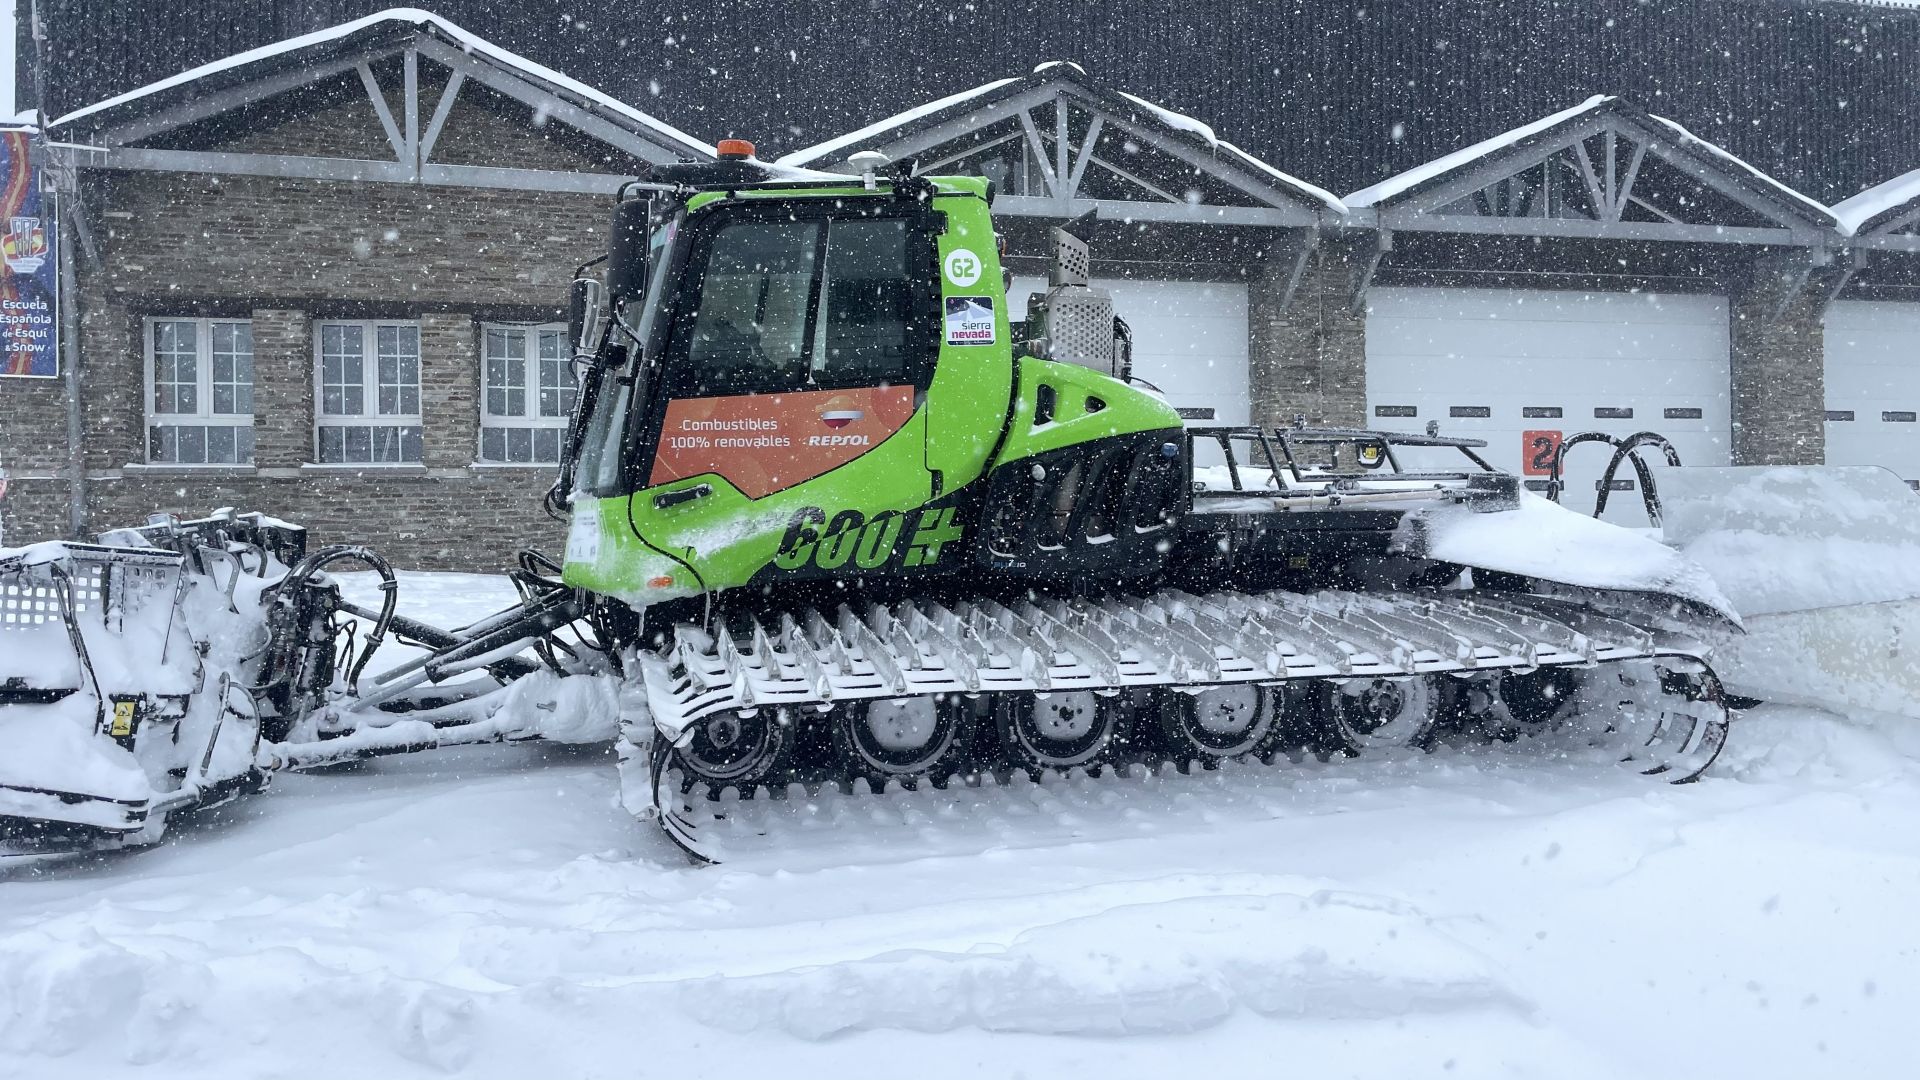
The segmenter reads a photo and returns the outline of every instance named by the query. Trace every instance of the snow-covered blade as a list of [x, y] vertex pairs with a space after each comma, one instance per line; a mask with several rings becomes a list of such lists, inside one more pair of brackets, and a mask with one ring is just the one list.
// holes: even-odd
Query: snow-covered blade
[[1661, 467], [1654, 472], [1665, 513], [1664, 539], [1710, 573], [1744, 617], [1746, 635], [1712, 634], [1720, 672], [1732, 692], [1765, 700], [1829, 708], [1835, 705], [1920, 719], [1920, 661], [1905, 644], [1920, 639], [1920, 499], [1890, 471], [1873, 467]]
[[1709, 625], [1722, 619], [1737, 628], [1745, 608], [1728, 598], [1716, 576], [1685, 553], [1676, 551], [1647, 536], [1578, 513], [1522, 490], [1515, 509], [1484, 514], [1462, 504], [1424, 510], [1409, 520], [1410, 544], [1424, 557], [1477, 569], [1495, 571], [1586, 590], [1603, 590], [1681, 600], [1718, 618], [1692, 620]]
[[268, 636], [262, 595], [281, 579], [286, 569], [264, 545], [233, 545], [188, 552], [150, 546], [138, 532], [124, 530], [113, 545], [50, 543], [0, 553], [0, 852], [112, 846], [158, 839], [169, 812], [219, 801], [261, 781], [253, 763], [262, 719], [251, 674]]

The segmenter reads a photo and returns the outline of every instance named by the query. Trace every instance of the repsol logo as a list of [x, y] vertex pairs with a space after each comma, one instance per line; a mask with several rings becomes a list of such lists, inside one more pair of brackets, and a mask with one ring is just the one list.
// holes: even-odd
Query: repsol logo
[[854, 435], [817, 435], [809, 436], [806, 440], [806, 445], [810, 447], [863, 447], [872, 445], [871, 436], [862, 434]]
[[782, 570], [796, 571], [811, 568], [827, 571], [854, 569], [876, 571], [898, 557], [898, 564], [908, 567], [932, 566], [939, 561], [947, 545], [957, 543], [964, 534], [952, 507], [922, 508], [907, 512], [885, 511], [868, 518], [859, 510], [846, 509], [829, 516], [819, 507], [802, 507], [794, 513], [773, 561]]

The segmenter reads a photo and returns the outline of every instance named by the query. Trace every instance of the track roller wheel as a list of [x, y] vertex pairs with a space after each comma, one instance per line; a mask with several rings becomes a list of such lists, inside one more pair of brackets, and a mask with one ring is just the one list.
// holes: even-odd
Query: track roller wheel
[[728, 786], [739, 789], [743, 793], [785, 771], [794, 743], [793, 726], [778, 710], [763, 708], [744, 713], [730, 711], [706, 718], [695, 725], [690, 739], [674, 748], [670, 766], [685, 775], [684, 787], [705, 783], [716, 794]]
[[1580, 684], [1580, 673], [1565, 667], [1549, 667], [1521, 673], [1510, 673], [1500, 676], [1498, 684], [1499, 702], [1518, 729], [1524, 732], [1538, 731], [1564, 714], [1577, 695]]
[[1328, 730], [1333, 742], [1332, 750], [1356, 754], [1372, 750], [1423, 746], [1435, 726], [1437, 715], [1437, 691], [1430, 676], [1400, 676], [1347, 679], [1331, 684], [1327, 712]]
[[1128, 695], [1103, 696], [1089, 690], [1006, 695], [997, 705], [999, 733], [1010, 762], [1029, 771], [1061, 770], [1098, 763], [1117, 742], [1123, 742], [1132, 714]]
[[977, 726], [979, 702], [955, 694], [872, 700], [837, 707], [832, 727], [835, 757], [843, 762], [850, 777], [864, 776], [876, 789], [892, 780], [911, 786], [923, 781], [938, 782], [964, 769]]
[[1153, 704], [1161, 734], [1170, 755], [1178, 759], [1196, 758], [1209, 763], [1268, 751], [1275, 740], [1280, 689], [1248, 683], [1231, 683], [1192, 690], [1172, 688], [1160, 692]]

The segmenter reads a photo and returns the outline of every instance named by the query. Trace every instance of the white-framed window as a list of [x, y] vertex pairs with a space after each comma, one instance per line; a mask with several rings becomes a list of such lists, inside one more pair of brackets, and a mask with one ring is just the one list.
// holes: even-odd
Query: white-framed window
[[323, 464], [403, 465], [422, 462], [422, 421], [420, 398], [420, 332], [416, 323], [379, 321], [324, 321], [315, 323], [317, 396], [316, 425], [317, 461]]
[[146, 319], [144, 332], [147, 415], [147, 462], [155, 464], [208, 465], [247, 465], [253, 462], [253, 351], [250, 320], [152, 317]]
[[564, 324], [529, 326], [482, 324], [482, 395], [480, 460], [489, 463], [522, 464], [553, 464], [559, 461], [561, 445], [578, 390], [572, 371]]

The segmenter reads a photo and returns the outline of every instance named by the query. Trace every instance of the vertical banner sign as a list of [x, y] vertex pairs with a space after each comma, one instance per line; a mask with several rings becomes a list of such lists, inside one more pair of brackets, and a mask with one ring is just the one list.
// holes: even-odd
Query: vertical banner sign
[[52, 378], [59, 374], [56, 332], [57, 260], [55, 256], [56, 230], [49, 196], [41, 191], [41, 170], [31, 150], [29, 131], [0, 131], [0, 228], [0, 371], [0, 376]]

